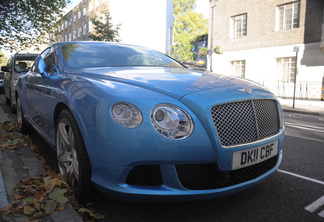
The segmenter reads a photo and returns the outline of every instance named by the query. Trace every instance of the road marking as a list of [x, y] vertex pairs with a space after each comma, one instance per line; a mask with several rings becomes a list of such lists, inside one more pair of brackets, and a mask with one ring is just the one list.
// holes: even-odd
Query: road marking
[[293, 173], [287, 171], [281, 170], [278, 169], [278, 172], [284, 173], [289, 175], [297, 177], [303, 179], [316, 183], [323, 185], [324, 185], [324, 182], [319, 180], [307, 177]]
[[[319, 209], [320, 207], [324, 205], [324, 196], [320, 197], [322, 198], [317, 199], [317, 200], [306, 207], [304, 208], [308, 211], [312, 213], [313, 213]], [[323, 210], [321, 213], [324, 212]]]
[[324, 210], [319, 213], [317, 214], [321, 217], [324, 218]]
[[285, 125], [289, 127], [301, 129], [313, 131], [320, 132], [324, 132], [324, 128], [322, 127], [313, 126], [305, 125], [297, 125], [292, 123], [286, 122], [285, 121]]

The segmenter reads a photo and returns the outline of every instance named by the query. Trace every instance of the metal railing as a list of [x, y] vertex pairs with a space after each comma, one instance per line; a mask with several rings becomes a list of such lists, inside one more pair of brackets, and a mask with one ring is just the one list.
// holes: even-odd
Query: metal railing
[[[323, 86], [322, 82], [316, 82], [312, 81], [306, 82], [296, 82], [296, 90], [295, 99], [304, 100], [319, 99], [324, 98], [324, 95], [322, 94], [324, 90], [324, 86]], [[285, 99], [291, 99], [293, 98], [294, 90], [294, 83], [292, 82], [275, 81], [259, 80], [258, 83], [266, 87], [267, 88], [278, 97]]]

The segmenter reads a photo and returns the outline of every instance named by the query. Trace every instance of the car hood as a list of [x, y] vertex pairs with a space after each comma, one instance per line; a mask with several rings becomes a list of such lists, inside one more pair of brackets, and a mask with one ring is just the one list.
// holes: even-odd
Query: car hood
[[208, 72], [203, 73], [188, 69], [182, 68], [174, 68], [154, 67], [144, 68], [88, 68], [72, 71], [91, 80], [102, 82], [104, 84], [108, 81], [113, 81], [144, 88], [147, 89], [164, 94], [179, 100], [186, 95], [207, 90], [219, 88], [231, 88], [231, 90], [241, 89], [256, 90], [265, 90], [262, 86], [245, 79], [234, 77], [224, 76]]

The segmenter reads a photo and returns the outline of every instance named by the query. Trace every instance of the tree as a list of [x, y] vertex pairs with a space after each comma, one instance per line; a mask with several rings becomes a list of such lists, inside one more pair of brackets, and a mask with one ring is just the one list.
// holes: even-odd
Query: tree
[[171, 56], [176, 59], [183, 61], [189, 61], [193, 59], [193, 53], [191, 52], [192, 46], [193, 48], [194, 40], [200, 35], [208, 33], [208, 19], [204, 19], [202, 14], [194, 12], [194, 10], [196, 7], [196, 0], [174, 0], [174, 6], [173, 15], [174, 19], [173, 26], [173, 40], [174, 46], [173, 44]]
[[103, 41], [116, 42], [120, 42], [119, 36], [119, 32], [121, 24], [116, 24], [115, 28], [111, 22], [111, 18], [109, 13], [107, 9], [103, 11], [102, 12], [102, 16], [100, 17], [97, 16], [92, 18], [91, 20], [93, 24], [94, 28], [94, 33], [89, 36], [88, 37], [95, 41]]
[[71, 1], [69, 0], [0, 0], [0, 48], [4, 48], [12, 51], [26, 48], [36, 43], [41, 44], [47, 43], [51, 36], [50, 35], [53, 31], [58, 17], [62, 17], [63, 15], [62, 9]]
[[8, 59], [0, 49], [0, 68], [2, 66], [6, 66], [7, 64]]

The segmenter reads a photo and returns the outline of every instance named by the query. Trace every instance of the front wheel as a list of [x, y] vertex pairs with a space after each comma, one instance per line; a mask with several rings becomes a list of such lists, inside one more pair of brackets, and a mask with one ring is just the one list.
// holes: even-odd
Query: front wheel
[[65, 109], [60, 112], [56, 126], [56, 145], [57, 157], [60, 173], [66, 180], [70, 186], [75, 192], [75, 196], [81, 200], [81, 202], [86, 203], [93, 200], [96, 193], [95, 189], [91, 181], [91, 168], [89, 158], [84, 144], [83, 139], [77, 124], [73, 116], [69, 110]]

